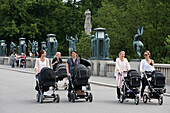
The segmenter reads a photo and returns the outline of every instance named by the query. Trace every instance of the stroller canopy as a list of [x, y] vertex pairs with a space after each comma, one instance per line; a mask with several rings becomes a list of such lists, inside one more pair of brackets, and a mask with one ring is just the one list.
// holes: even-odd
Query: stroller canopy
[[127, 78], [136, 77], [140, 77], [140, 75], [136, 70], [132, 69], [130, 70], [129, 70], [127, 74]]
[[90, 63], [90, 62], [83, 58], [80, 59], [80, 64], [82, 64], [87, 67], [92, 65]]
[[53, 86], [54, 85], [56, 80], [56, 76], [54, 70], [53, 70], [50, 68], [46, 67], [42, 69], [40, 73], [40, 75], [39, 82], [41, 86]]
[[81, 64], [79, 64], [75, 66], [74, 71], [74, 78], [80, 78], [78, 79], [83, 78], [81, 79], [85, 78], [89, 78], [91, 76], [91, 72], [89, 68], [88, 69], [85, 65]]

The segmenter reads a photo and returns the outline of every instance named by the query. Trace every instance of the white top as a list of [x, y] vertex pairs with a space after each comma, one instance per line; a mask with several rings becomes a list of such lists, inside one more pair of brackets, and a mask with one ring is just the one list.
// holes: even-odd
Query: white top
[[39, 59], [41, 58], [37, 58], [35, 64], [35, 69], [36, 67], [39, 74], [41, 70], [41, 69], [45, 67], [49, 67], [50, 68], [48, 57], [47, 59], [46, 57], [44, 62], [43, 62]]
[[29, 55], [31, 57], [34, 55], [30, 52]]
[[[140, 64], [140, 71], [145, 71], [143, 72], [147, 71], [151, 71], [151, 72], [155, 70], [155, 69], [152, 65], [148, 64], [149, 63], [145, 60], [147, 59], [143, 59]], [[141, 78], [143, 78], [143, 76], [145, 75], [141, 74]]]
[[131, 68], [127, 59], [125, 58], [124, 58], [123, 62], [119, 59], [121, 58], [117, 58], [116, 61], [116, 65], [115, 72], [118, 72], [119, 70], [123, 71], [127, 71], [131, 69]]

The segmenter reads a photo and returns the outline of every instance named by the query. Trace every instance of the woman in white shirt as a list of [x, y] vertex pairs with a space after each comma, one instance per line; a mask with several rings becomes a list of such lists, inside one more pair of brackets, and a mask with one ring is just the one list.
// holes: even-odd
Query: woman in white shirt
[[144, 54], [145, 59], [142, 60], [140, 64], [140, 72], [142, 73], [141, 76], [142, 81], [141, 96], [141, 101], [143, 97], [143, 94], [145, 87], [147, 83], [147, 81], [146, 76], [145, 78], [143, 73], [146, 71], [150, 71], [151, 72], [155, 70], [154, 67], [154, 60], [150, 59], [150, 52], [148, 51], [147, 50]]
[[119, 100], [120, 96], [120, 87], [121, 89], [123, 84], [122, 81], [122, 77], [124, 77], [124, 75], [122, 76], [118, 73], [124, 73], [122, 72], [130, 70], [130, 66], [127, 59], [125, 57], [125, 52], [123, 51], [122, 50], [119, 54], [119, 58], [116, 59], [116, 65], [115, 72], [116, 76], [117, 90], [117, 97]]
[[39, 74], [37, 73], [40, 73], [41, 69], [45, 67], [49, 67], [50, 69], [49, 61], [47, 57], [46, 59], [46, 51], [45, 50], [41, 50], [39, 54], [37, 60], [36, 58], [35, 67], [35, 75], [38, 79], [39, 78]]

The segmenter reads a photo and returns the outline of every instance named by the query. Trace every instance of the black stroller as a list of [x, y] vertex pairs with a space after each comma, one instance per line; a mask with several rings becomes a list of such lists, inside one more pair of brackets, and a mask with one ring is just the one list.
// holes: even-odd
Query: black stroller
[[123, 72], [126, 73], [127, 73], [127, 77], [124, 77], [123, 80], [123, 85], [121, 90], [122, 90], [121, 94], [120, 95], [120, 102], [123, 103], [124, 99], [129, 98], [129, 99], [133, 99], [135, 100], [135, 104], [138, 105], [139, 103], [139, 93], [140, 83], [141, 77], [139, 73], [135, 70], [130, 70], [127, 72]]
[[159, 106], [160, 105], [164, 104], [163, 103], [163, 93], [167, 92], [166, 91], [165, 86], [165, 76], [158, 70], [156, 70], [152, 72], [147, 72], [147, 70], [144, 74], [147, 79], [148, 90], [147, 93], [144, 94], [143, 98], [143, 102], [146, 103], [147, 103], [147, 100], [150, 99], [158, 99]]
[[[55, 70], [56, 76], [56, 82], [61, 81], [65, 78], [67, 77], [66, 65], [64, 64], [58, 64], [56, 68], [56, 72]], [[65, 82], [64, 84], [64, 88], [66, 91], [67, 87], [67, 85]]]
[[22, 58], [20, 62], [20, 67], [26, 68], [26, 63], [25, 59]]
[[[91, 102], [93, 101], [93, 97], [92, 93], [88, 92], [91, 90], [90, 85], [88, 82], [88, 80], [92, 74], [90, 69], [87, 67], [86, 66], [88, 65], [84, 64], [86, 65], [81, 64], [77, 64], [79, 65], [76, 65], [74, 71], [74, 75], [71, 79], [71, 83], [72, 89], [71, 87], [72, 91], [68, 94], [68, 100], [74, 102], [75, 102], [75, 99], [85, 99], [86, 101], [90, 100], [88, 101]], [[83, 90], [82, 89], [83, 86], [85, 86], [85, 91]]]
[[[59, 103], [60, 99], [59, 95], [57, 94], [55, 94], [56, 88], [57, 87], [55, 83], [56, 81], [56, 76], [54, 71], [50, 68], [44, 67], [46, 68], [43, 68], [39, 74], [39, 80], [37, 77], [36, 81], [37, 85], [35, 88], [38, 92], [37, 97], [36, 95], [37, 99], [37, 102], [43, 103], [43, 101], [47, 98], [52, 98], [54, 102], [55, 102]], [[45, 95], [44, 92], [46, 92], [50, 90], [51, 88], [53, 93], [49, 95]]]

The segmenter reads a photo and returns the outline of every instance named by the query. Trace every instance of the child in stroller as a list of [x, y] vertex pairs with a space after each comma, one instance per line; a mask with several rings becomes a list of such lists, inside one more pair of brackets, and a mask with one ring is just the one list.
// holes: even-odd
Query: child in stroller
[[149, 100], [152, 99], [158, 99], [159, 106], [160, 105], [164, 104], [163, 103], [163, 93], [167, 92], [166, 91], [165, 86], [165, 76], [158, 70], [154, 70], [153, 72], [149, 71], [146, 71], [143, 73], [147, 80], [147, 84], [146, 85], [148, 86], [148, 90], [147, 93], [144, 93], [143, 100], [144, 103], [147, 103], [148, 98]]
[[[121, 76], [122, 74], [123, 78], [123, 85], [121, 91], [122, 91], [120, 95], [120, 102], [123, 103], [124, 99], [130, 98], [131, 99], [135, 99], [135, 104], [138, 105], [139, 103], [139, 96], [140, 80], [140, 74], [135, 70], [132, 69], [127, 72], [120, 73]], [[127, 77], [126, 75], [127, 73]]]
[[[36, 84], [38, 85], [34, 88], [38, 91], [38, 93], [36, 97], [37, 97], [37, 102], [43, 103], [43, 101], [47, 98], [52, 98], [54, 102], [55, 102], [59, 103], [60, 99], [59, 95], [57, 94], [55, 94], [56, 88], [56, 83], [55, 85], [56, 80], [56, 76], [54, 71], [50, 68], [46, 67], [44, 67], [39, 74], [38, 76], [37, 74]], [[43, 93], [49, 91], [52, 87], [52, 91], [53, 93], [49, 95], [46, 94], [46, 95]]]
[[[91, 74], [91, 70], [89, 68], [82, 64], [79, 64], [75, 66], [74, 71], [74, 76], [70, 78], [71, 82], [71, 91], [68, 96], [69, 101], [75, 102], [75, 99], [86, 99], [86, 101], [92, 102], [93, 98], [92, 93], [87, 92], [91, 90], [90, 85], [88, 82], [89, 77], [90, 79]], [[83, 86], [85, 86], [85, 91], [83, 90], [82, 89]]]
[[20, 63], [20, 67], [26, 68], [26, 57], [25, 53], [21, 53], [20, 59], [21, 57]]

